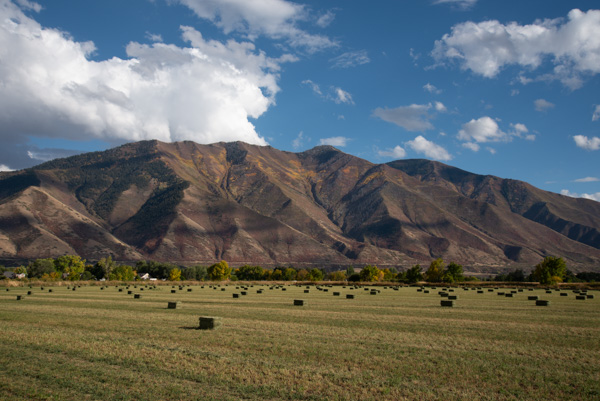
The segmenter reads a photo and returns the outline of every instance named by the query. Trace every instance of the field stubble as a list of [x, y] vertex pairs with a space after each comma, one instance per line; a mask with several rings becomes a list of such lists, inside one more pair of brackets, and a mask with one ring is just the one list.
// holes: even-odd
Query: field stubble
[[[287, 291], [260, 286], [248, 288], [247, 295], [234, 299], [235, 286], [230, 285], [223, 291], [197, 286], [171, 293], [169, 286], [134, 291], [143, 295], [138, 300], [114, 287], [82, 287], [74, 291], [55, 286], [52, 293], [33, 287], [31, 296], [26, 295], [29, 288], [14, 288], [0, 293], [0, 323], [2, 366], [0, 370], [0, 398], [7, 400], [102, 400], [177, 400], [198, 399], [233, 400], [370, 400], [447, 400], [600, 399], [600, 311], [598, 299], [576, 300], [573, 293], [566, 297], [537, 290], [533, 293], [551, 301], [550, 307], [538, 307], [526, 298], [532, 292], [516, 293], [514, 298], [497, 297], [495, 292], [456, 291], [459, 297], [454, 308], [442, 308], [437, 290], [425, 295], [414, 288], [383, 289], [375, 296], [362, 289], [340, 288], [341, 296], [314, 289], [307, 295], [302, 287], [287, 286]], [[222, 325], [218, 330], [197, 330], [199, 316], [221, 317]], [[167, 309], [168, 301], [182, 301], [179, 309]], [[294, 298], [308, 301], [305, 306], [293, 306]], [[345, 299], [347, 293], [356, 294], [356, 299]], [[24, 300], [16, 301], [16, 295], [25, 295]]]

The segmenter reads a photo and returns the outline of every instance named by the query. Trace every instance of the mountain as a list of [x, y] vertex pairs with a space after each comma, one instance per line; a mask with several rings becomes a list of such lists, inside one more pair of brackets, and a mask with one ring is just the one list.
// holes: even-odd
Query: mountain
[[250, 263], [268, 266], [279, 264], [337, 266], [372, 264], [408, 267], [416, 263], [428, 264], [434, 257], [463, 264], [469, 271], [491, 272], [516, 267], [529, 268], [549, 254], [563, 257], [572, 271], [600, 271], [600, 203], [543, 191], [523, 182], [475, 174], [429, 160], [402, 160], [377, 165], [327, 146], [320, 146], [298, 154], [239, 142], [202, 145], [191, 142], [166, 143], [145, 140], [109, 150], [54, 160], [26, 170], [0, 174], [0, 259], [25, 259], [74, 254], [93, 260], [110, 255], [121, 261], [148, 259], [185, 264], [210, 263], [223, 259], [235, 265]]

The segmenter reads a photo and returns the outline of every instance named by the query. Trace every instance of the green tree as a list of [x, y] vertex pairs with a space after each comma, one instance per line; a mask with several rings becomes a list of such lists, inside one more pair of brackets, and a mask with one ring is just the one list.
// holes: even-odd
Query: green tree
[[283, 271], [282, 277], [284, 281], [292, 281], [297, 279], [298, 273], [295, 268], [289, 267]]
[[223, 260], [210, 266], [207, 270], [208, 277], [212, 280], [217, 281], [222, 281], [230, 278], [232, 271], [227, 262]]
[[386, 268], [382, 270], [383, 274], [382, 280], [385, 281], [393, 281], [395, 278], [396, 280], [397, 273], [396, 269], [392, 268]]
[[567, 270], [565, 261], [559, 257], [547, 256], [543, 261], [536, 265], [532, 274], [533, 278], [543, 284], [555, 284], [563, 281], [566, 275]]
[[306, 269], [302, 269], [298, 271], [297, 272], [296, 279], [300, 281], [305, 281], [309, 279], [309, 273]]
[[35, 277], [36, 278], [41, 278], [44, 274], [49, 275], [55, 271], [54, 263], [54, 259], [50, 258], [45, 259], [37, 259], [29, 263], [27, 268], [28, 272], [28, 276], [31, 278]]
[[345, 281], [346, 279], [346, 273], [343, 271], [336, 271], [328, 274], [328, 279], [331, 281]]
[[451, 262], [446, 268], [443, 275], [443, 282], [459, 282], [464, 281], [463, 269], [461, 265]]
[[76, 255], [63, 255], [54, 260], [55, 270], [71, 281], [79, 280], [81, 276], [85, 270], [85, 260], [82, 260], [80, 256]]
[[441, 258], [435, 259], [437, 260], [432, 261], [430, 265], [425, 274], [426, 281], [431, 282], [441, 282], [443, 277], [444, 272], [443, 261]]
[[353, 275], [354, 273], [355, 275], [355, 270], [353, 266], [348, 266], [345, 272], [346, 278], [347, 279]]
[[15, 274], [23, 274], [27, 275], [27, 268], [24, 266], [18, 266], [14, 271]]
[[109, 277], [110, 280], [123, 281], [132, 281], [136, 278], [132, 267], [127, 265], [117, 265], [112, 271]]
[[260, 266], [244, 265], [235, 270], [235, 274], [239, 280], [259, 280], [263, 279], [264, 273], [264, 269]]
[[104, 278], [108, 279], [114, 268], [118, 265], [113, 261], [111, 256], [100, 259], [93, 267], [90, 271], [98, 280]]
[[381, 270], [375, 266], [369, 265], [368, 265], [361, 269], [361, 270], [359, 274], [360, 278], [361, 281], [368, 282], [378, 281], [380, 278], [380, 276], [383, 276]]
[[422, 267], [418, 264], [417, 264], [412, 267], [406, 271], [406, 279], [408, 283], [416, 283], [422, 280], [423, 280]]
[[324, 277], [324, 275], [323, 273], [320, 269], [316, 268], [312, 268], [309, 273], [309, 277], [308, 277], [310, 281], [322, 281]]

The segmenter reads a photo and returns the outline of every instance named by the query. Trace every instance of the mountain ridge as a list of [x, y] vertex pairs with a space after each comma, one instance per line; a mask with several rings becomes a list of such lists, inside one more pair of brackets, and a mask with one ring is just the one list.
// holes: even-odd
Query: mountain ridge
[[417, 159], [375, 164], [326, 145], [295, 153], [238, 142], [201, 145], [190, 141], [167, 143], [154, 140], [127, 144], [112, 149], [54, 160], [20, 172], [0, 173], [0, 258], [54, 257], [66, 253], [76, 253], [91, 260], [110, 255], [119, 260], [152, 259], [188, 264], [226, 259], [233, 264], [249, 263], [339, 266], [371, 263], [406, 267], [440, 257], [468, 266], [473, 272], [532, 266], [547, 255], [563, 256], [574, 270], [600, 270], [600, 203], [546, 192], [521, 181], [471, 173], [439, 162]]

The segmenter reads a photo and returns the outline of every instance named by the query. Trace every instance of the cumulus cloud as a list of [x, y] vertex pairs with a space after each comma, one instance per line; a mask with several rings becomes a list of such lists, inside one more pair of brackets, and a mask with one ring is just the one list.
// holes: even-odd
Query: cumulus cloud
[[600, 180], [600, 178], [596, 177], [583, 177], [585, 178], [576, 179], [572, 182], [584, 183], [593, 182], [599, 182]]
[[534, 106], [536, 111], [543, 112], [544, 112], [555, 107], [556, 106], [552, 103], [544, 99], [538, 99], [534, 101]]
[[[235, 31], [245, 34], [249, 39], [253, 40], [260, 36], [263, 36], [278, 40], [285, 40], [290, 46], [303, 48], [310, 52], [314, 52], [337, 46], [337, 43], [325, 36], [312, 34], [298, 27], [298, 22], [310, 20], [310, 14], [305, 6], [284, 0], [171, 0], [172, 2], [181, 4], [191, 9], [198, 17], [209, 20], [221, 29], [227, 34]], [[332, 15], [328, 17], [320, 16], [314, 23], [324, 25], [328, 19], [332, 19]]]
[[319, 17], [318, 18], [315, 23], [316, 23], [316, 25], [322, 28], [324, 28], [330, 25], [333, 21], [335, 18], [335, 14], [331, 11], [327, 11]]
[[7, 166], [3, 164], [0, 164], [0, 172], [6, 172], [15, 171], [11, 169]]
[[383, 120], [397, 125], [409, 131], [426, 131], [434, 128], [434, 127], [429, 120], [434, 117], [427, 112], [432, 108], [432, 104], [424, 105], [413, 104], [408, 106], [402, 106], [390, 109], [386, 108], [378, 108], [373, 111], [373, 115]]
[[384, 157], [389, 157], [397, 159], [403, 158], [407, 155], [405, 149], [398, 145], [391, 149], [381, 150], [378, 151], [378, 155]]
[[434, 107], [436, 111], [441, 112], [447, 112], [447, 110], [446, 106], [442, 103], [438, 101], [434, 102]]
[[337, 147], [345, 147], [350, 138], [339, 136], [335, 137], [325, 138], [320, 139], [319, 145], [329, 145]]
[[370, 61], [366, 50], [358, 50], [360, 51], [347, 52], [340, 55], [329, 60], [332, 64], [332, 68], [348, 68], [369, 63]]
[[423, 86], [423, 88], [424, 90], [430, 93], [436, 94], [440, 94], [442, 91], [440, 90], [435, 86], [429, 83], [428, 83]]
[[146, 139], [157, 139], [165, 141], [192, 140], [202, 143], [239, 140], [260, 145], [268, 144], [256, 131], [249, 119], [261, 116], [275, 101], [281, 62], [293, 61], [293, 57], [270, 58], [255, 49], [253, 43], [230, 40], [225, 43], [205, 40], [199, 32], [189, 27], [182, 27], [182, 36], [190, 47], [181, 47], [160, 43], [150, 45], [131, 43], [126, 47], [128, 59], [113, 58], [101, 61], [92, 61], [88, 58], [96, 50], [93, 42], [77, 42], [63, 32], [43, 27], [23, 13], [14, 3], [0, 0], [0, 125], [0, 138], [4, 143], [21, 144], [28, 135], [68, 139], [94, 138], [109, 141], [134, 141]]
[[292, 145], [295, 150], [297, 150], [303, 147], [305, 139], [310, 141], [310, 139], [305, 138], [304, 135], [303, 131], [300, 131], [297, 137], [292, 141]]
[[597, 192], [592, 194], [584, 193], [580, 194], [572, 192], [566, 189], [562, 189], [564, 190], [561, 190], [561, 194], [567, 196], [575, 198], [583, 198], [600, 202], [600, 192]]
[[473, 150], [474, 148], [473, 143], [502, 142], [508, 142], [514, 137], [524, 138], [528, 140], [535, 140], [535, 135], [528, 134], [528, 128], [522, 123], [510, 124], [512, 130], [508, 133], [501, 130], [497, 121], [487, 116], [485, 116], [478, 119], [474, 119], [462, 125], [462, 129], [458, 132], [457, 139], [471, 143], [462, 145]]
[[41, 5], [35, 2], [27, 0], [16, 0], [16, 3], [20, 6], [25, 9], [28, 9], [39, 13], [42, 9]]
[[588, 138], [587, 136], [581, 135], [575, 135], [573, 138], [577, 146], [583, 149], [590, 150], [599, 150], [600, 148], [600, 138], [598, 137], [594, 137]]
[[[586, 12], [573, 8], [568, 14], [566, 20], [560, 19], [537, 21], [528, 25], [521, 25], [514, 22], [503, 24], [496, 20], [492, 20], [476, 23], [471, 21], [454, 25], [450, 34], [446, 34], [435, 43], [432, 55], [438, 62], [457, 61], [463, 69], [467, 69], [476, 74], [491, 78], [497, 76], [504, 67], [511, 65], [525, 67], [529, 70], [535, 70], [547, 61], [553, 63], [554, 68], [553, 72], [536, 78], [546, 80], [557, 79], [570, 88], [575, 89], [582, 85], [582, 77], [586, 75], [594, 75], [600, 72], [600, 10], [590, 10]], [[532, 80], [522, 76], [521, 82], [526, 83]]]
[[592, 121], [596, 121], [600, 119], [600, 105], [595, 105], [595, 109], [592, 116]]
[[473, 152], [477, 152], [480, 150], [480, 146], [476, 143], [472, 142], [466, 142], [462, 144], [462, 146], [473, 151]]
[[440, 146], [428, 140], [422, 136], [417, 136], [414, 140], [406, 142], [406, 145], [418, 153], [423, 154], [427, 157], [432, 159], [446, 161], [451, 160], [452, 156], [448, 152], [447, 150]]

